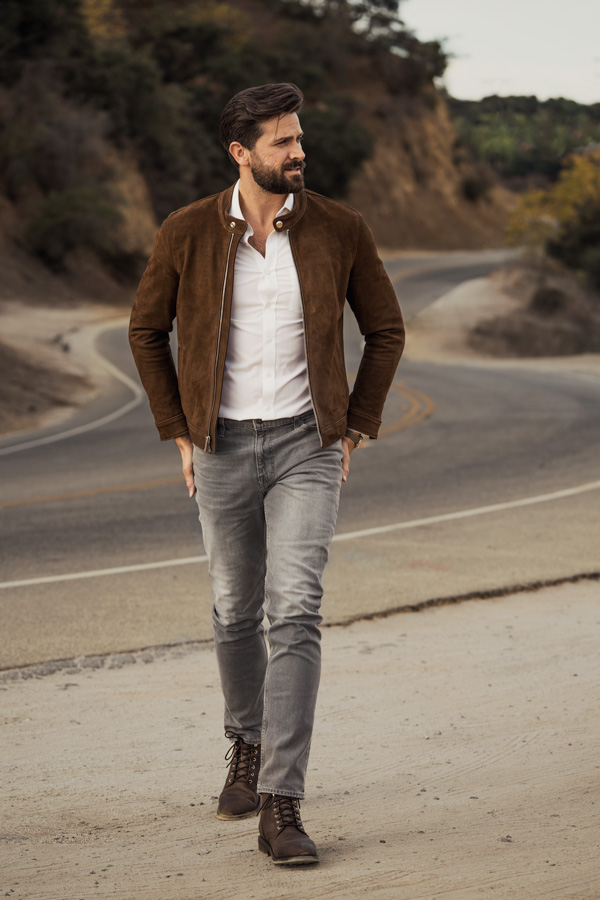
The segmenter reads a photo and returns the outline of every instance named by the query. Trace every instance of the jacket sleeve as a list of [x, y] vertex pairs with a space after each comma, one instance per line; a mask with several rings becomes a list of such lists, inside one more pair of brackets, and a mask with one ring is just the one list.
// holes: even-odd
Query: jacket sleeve
[[175, 318], [179, 276], [173, 261], [168, 238], [168, 219], [157, 234], [153, 251], [139, 285], [134, 302], [129, 327], [129, 339], [136, 366], [148, 398], [161, 441], [187, 434], [187, 422], [181, 406], [177, 375], [170, 346], [169, 336], [172, 331]]
[[355, 316], [361, 332], [365, 339], [364, 351], [349, 401], [347, 423], [349, 428], [376, 438], [381, 424], [381, 417], [385, 401], [404, 347], [405, 333], [402, 315], [394, 289], [379, 257], [372, 234], [361, 217], [359, 222], [356, 251], [347, 291], [347, 300]]

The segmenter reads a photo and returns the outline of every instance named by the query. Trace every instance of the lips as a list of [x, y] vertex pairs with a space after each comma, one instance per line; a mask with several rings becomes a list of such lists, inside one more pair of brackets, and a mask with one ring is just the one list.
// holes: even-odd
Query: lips
[[284, 172], [290, 172], [296, 174], [302, 174], [305, 168], [306, 162], [302, 161], [296, 164], [286, 164], [283, 168]]

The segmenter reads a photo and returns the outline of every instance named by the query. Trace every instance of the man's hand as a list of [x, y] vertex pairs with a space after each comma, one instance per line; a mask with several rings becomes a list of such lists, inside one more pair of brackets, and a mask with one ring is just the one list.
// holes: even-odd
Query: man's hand
[[342, 440], [343, 451], [342, 466], [342, 481], [346, 483], [349, 474], [350, 458], [351, 453], [357, 448], [354, 441], [347, 437], [343, 437]]
[[195, 487], [193, 473], [193, 445], [191, 440], [188, 435], [175, 438], [175, 441], [180, 451], [182, 460], [182, 469], [188, 491], [189, 498], [193, 497], [195, 493]]

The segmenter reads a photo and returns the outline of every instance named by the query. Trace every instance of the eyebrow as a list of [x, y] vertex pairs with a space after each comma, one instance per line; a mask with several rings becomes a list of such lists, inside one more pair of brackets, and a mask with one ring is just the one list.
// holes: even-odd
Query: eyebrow
[[282, 143], [287, 142], [291, 140], [297, 139], [302, 140], [305, 136], [303, 132], [298, 133], [300, 134], [295, 135], [291, 135], [283, 137], [275, 137], [273, 143], [277, 144], [278, 143]]

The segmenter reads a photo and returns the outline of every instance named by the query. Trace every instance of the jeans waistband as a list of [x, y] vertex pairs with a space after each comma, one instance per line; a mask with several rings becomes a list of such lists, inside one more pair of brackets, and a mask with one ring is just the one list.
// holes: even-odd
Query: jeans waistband
[[315, 421], [315, 414], [312, 409], [300, 415], [272, 420], [253, 419], [237, 420], [219, 417], [218, 421], [218, 425], [224, 426], [229, 430], [236, 429], [246, 431], [263, 430], [292, 425], [296, 427], [311, 422]]

